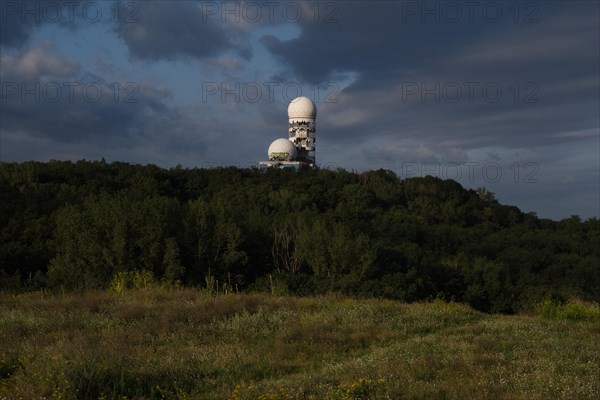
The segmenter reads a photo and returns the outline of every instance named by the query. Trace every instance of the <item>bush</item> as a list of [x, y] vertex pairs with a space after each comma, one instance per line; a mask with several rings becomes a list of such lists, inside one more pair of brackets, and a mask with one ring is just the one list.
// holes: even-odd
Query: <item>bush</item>
[[563, 320], [577, 320], [600, 321], [600, 305], [592, 302], [585, 302], [579, 299], [575, 299], [565, 303], [552, 299], [547, 299], [536, 305], [536, 310], [539, 316], [546, 319]]
[[133, 271], [128, 271], [118, 272], [113, 278], [109, 286], [110, 290], [120, 294], [127, 289], [146, 289], [154, 286], [154, 278], [151, 271], [143, 270], [137, 270]]

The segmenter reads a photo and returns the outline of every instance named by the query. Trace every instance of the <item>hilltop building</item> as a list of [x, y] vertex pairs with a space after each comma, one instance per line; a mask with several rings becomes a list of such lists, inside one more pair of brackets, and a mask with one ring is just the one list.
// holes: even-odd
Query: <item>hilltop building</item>
[[268, 149], [269, 161], [261, 161], [258, 168], [268, 168], [272, 167], [285, 168], [311, 168], [315, 166], [316, 159], [315, 152], [315, 140], [317, 108], [313, 101], [309, 97], [301, 96], [291, 101], [288, 107], [288, 116], [289, 126], [287, 139], [283, 138], [277, 139], [271, 143]]

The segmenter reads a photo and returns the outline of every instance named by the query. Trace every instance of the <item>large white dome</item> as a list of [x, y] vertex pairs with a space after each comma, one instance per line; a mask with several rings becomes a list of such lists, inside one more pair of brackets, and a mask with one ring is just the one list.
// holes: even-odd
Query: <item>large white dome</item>
[[288, 108], [288, 115], [289, 119], [298, 118], [305, 118], [312, 119], [316, 118], [317, 114], [317, 110], [316, 106], [313, 101], [309, 97], [301, 96], [291, 101]]
[[295, 159], [297, 154], [297, 150], [293, 143], [289, 140], [284, 138], [280, 138], [272, 142], [268, 149], [268, 155], [270, 160], [291, 161]]

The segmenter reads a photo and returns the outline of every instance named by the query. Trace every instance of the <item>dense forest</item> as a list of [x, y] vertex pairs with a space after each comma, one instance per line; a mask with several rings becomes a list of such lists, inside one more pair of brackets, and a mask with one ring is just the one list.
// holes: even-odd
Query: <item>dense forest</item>
[[308, 170], [304, 171], [225, 168], [205, 169], [163, 168], [122, 163], [53, 161], [49, 162], [0, 163], [0, 284], [3, 291], [41, 290], [74, 291], [108, 288], [119, 274], [145, 273], [155, 282], [167, 285], [210, 286], [229, 291], [277, 290], [284, 293], [304, 295], [339, 292], [355, 296], [370, 296], [414, 301], [436, 297], [465, 302], [479, 310], [509, 313], [526, 310], [543, 298], [600, 300], [600, 222], [596, 217], [585, 221], [576, 216], [557, 222], [521, 212], [517, 207], [502, 205], [486, 189], [467, 190], [455, 181], [428, 177], [401, 180], [392, 171], [382, 170], [357, 173], [343, 170]]

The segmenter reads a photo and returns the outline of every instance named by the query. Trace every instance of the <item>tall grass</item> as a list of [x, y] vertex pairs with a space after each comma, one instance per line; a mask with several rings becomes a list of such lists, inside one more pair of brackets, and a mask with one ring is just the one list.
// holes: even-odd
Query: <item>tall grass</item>
[[600, 397], [600, 354], [598, 347], [600, 328], [595, 318], [550, 319], [528, 316], [505, 316], [481, 314], [464, 305], [437, 300], [427, 303], [408, 305], [386, 300], [356, 300], [337, 296], [302, 298], [244, 294], [212, 295], [208, 292], [188, 289], [167, 289], [155, 286], [148, 289], [61, 295], [34, 293], [18, 295], [0, 294], [0, 398], [15, 399], [53, 398], [58, 399], [345, 399], [595, 399]]
[[576, 299], [570, 301], [566, 303], [551, 299], [547, 299], [536, 305], [536, 310], [540, 316], [547, 319], [562, 320], [568, 320], [575, 321], [579, 320], [596, 321], [600, 322], [600, 305], [596, 304], [597, 303], [586, 302]]

